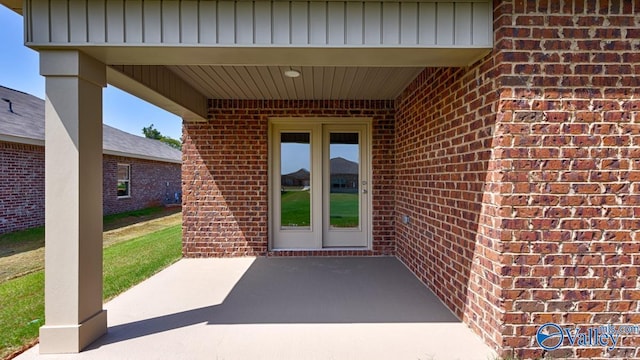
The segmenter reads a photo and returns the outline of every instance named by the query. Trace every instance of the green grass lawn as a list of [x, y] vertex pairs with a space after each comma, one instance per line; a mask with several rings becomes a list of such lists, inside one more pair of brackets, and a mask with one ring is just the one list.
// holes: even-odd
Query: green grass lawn
[[334, 227], [357, 227], [359, 224], [359, 200], [358, 193], [332, 193], [330, 196], [330, 225]]
[[[281, 194], [281, 224], [284, 226], [310, 226], [310, 196], [309, 191], [288, 191]], [[359, 225], [359, 216], [358, 212], [359, 208], [358, 193], [332, 193], [330, 196], [330, 225], [336, 227], [355, 227]]]
[[286, 191], [281, 194], [281, 226], [310, 226], [310, 191]]
[[[181, 225], [176, 225], [135, 239], [110, 246], [104, 250], [104, 299], [108, 300], [138, 283], [178, 260], [181, 256]], [[3, 359], [13, 352], [34, 341], [38, 335], [38, 328], [44, 324], [44, 271], [38, 271], [28, 275], [13, 279], [0, 284], [0, 358]]]
[[[0, 235], [0, 256], [9, 256], [18, 252], [33, 249], [44, 246], [45, 234], [45, 227], [40, 227], [8, 233]], [[153, 219], [165, 216], [169, 213], [174, 213], [178, 211], [177, 209], [173, 210], [168, 210], [162, 207], [154, 207], [144, 209], [103, 216], [104, 231], [137, 223], [141, 221]]]
[[9, 244], [15, 244], [34, 241], [40, 241], [44, 244], [44, 227], [37, 227], [39, 228], [34, 228], [11, 233], [0, 235], [0, 245]]

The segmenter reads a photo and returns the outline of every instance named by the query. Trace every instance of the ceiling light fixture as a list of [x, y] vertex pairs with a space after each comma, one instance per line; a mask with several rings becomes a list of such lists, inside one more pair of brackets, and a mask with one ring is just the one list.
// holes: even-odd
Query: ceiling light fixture
[[290, 69], [283, 72], [286, 77], [292, 78], [296, 78], [300, 76], [301, 75], [300, 71], [292, 69]]

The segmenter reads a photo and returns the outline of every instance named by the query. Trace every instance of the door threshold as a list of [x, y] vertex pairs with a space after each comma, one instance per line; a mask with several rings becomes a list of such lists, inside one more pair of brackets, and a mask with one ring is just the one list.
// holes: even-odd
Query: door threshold
[[286, 252], [299, 251], [303, 251], [324, 252], [347, 251], [371, 251], [371, 248], [367, 247], [329, 247], [325, 248], [284, 248], [270, 249], [269, 252], [281, 252], [288, 251]]

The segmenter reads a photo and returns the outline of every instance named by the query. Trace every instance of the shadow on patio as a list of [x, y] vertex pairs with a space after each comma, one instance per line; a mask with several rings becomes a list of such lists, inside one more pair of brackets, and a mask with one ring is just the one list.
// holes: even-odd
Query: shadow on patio
[[231, 291], [222, 304], [208, 306], [120, 325], [109, 328], [109, 335], [97, 343], [102, 344], [143, 336], [205, 322], [209, 324], [276, 324], [323, 323], [400, 323], [423, 322], [459, 322], [457, 318], [394, 257], [380, 258], [257, 258]]
[[404, 358], [419, 359], [470, 358], [487, 359], [490, 350], [394, 257], [363, 257], [359, 258], [291, 258], [185, 259], [115, 299], [105, 306], [109, 312], [109, 332], [79, 355], [70, 355], [70, 358], [175, 358], [275, 358], [279, 359], [336, 358]]

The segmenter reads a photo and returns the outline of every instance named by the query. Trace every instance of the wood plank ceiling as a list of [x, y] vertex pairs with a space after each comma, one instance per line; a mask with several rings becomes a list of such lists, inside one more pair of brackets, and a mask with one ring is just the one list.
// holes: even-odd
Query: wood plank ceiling
[[365, 100], [376, 100], [395, 99], [423, 69], [415, 67], [320, 67], [314, 66], [292, 67], [302, 73], [297, 79], [284, 76], [285, 71], [292, 68], [287, 66], [225, 66], [189, 65], [187, 66], [166, 66], [172, 71], [206, 96], [213, 99], [251, 99], [340, 100], [344, 99]]

